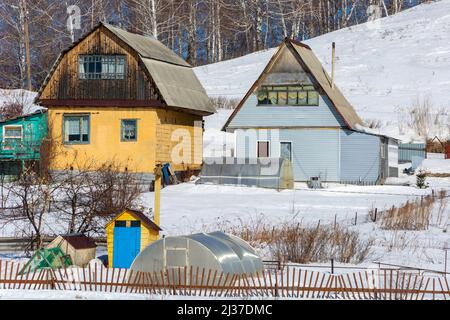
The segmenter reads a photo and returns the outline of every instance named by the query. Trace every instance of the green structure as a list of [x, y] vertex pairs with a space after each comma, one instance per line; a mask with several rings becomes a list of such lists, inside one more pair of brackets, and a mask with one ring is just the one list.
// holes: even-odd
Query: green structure
[[1, 145], [0, 152], [0, 175], [10, 177], [17, 177], [23, 170], [26, 166], [35, 166], [41, 161], [41, 145], [47, 134], [48, 127], [47, 122], [47, 113], [44, 109], [34, 113], [14, 118], [4, 121], [0, 121], [0, 133], [1, 137], [0, 141]]
[[65, 254], [59, 246], [54, 248], [44, 249], [37, 250], [31, 259], [25, 265], [19, 273], [22, 274], [35, 271], [35, 270], [48, 269], [58, 269], [68, 267], [73, 265], [70, 255]]

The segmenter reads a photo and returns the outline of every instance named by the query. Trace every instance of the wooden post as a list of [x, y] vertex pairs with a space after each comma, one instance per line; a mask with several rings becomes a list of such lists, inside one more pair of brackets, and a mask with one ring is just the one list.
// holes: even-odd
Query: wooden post
[[161, 164], [157, 164], [154, 172], [155, 174], [155, 191], [154, 212], [154, 221], [157, 226], [160, 226], [160, 208], [161, 188], [162, 170], [162, 166]]

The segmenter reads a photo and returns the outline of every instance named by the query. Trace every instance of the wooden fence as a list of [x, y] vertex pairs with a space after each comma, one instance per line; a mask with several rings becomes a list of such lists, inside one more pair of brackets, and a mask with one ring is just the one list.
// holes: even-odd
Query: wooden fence
[[156, 273], [133, 272], [126, 269], [108, 269], [101, 266], [25, 272], [20, 273], [24, 265], [9, 261], [0, 261], [0, 290], [59, 290], [169, 295], [186, 297], [239, 298], [328, 299], [373, 300], [450, 300], [449, 275], [422, 275], [416, 272], [387, 269], [376, 269], [358, 272], [336, 274], [314, 271], [296, 267], [286, 267], [281, 270], [269, 269], [260, 273], [249, 275], [232, 275], [199, 268], [190, 268], [170, 269]]

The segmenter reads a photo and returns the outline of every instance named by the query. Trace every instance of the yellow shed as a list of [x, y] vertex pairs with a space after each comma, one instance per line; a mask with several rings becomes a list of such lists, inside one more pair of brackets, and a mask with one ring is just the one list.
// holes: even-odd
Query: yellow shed
[[115, 268], [129, 268], [134, 260], [139, 254], [144, 249], [151, 244], [159, 239], [159, 232], [162, 230], [142, 212], [130, 209], [126, 209], [118, 215], [110, 222], [106, 225], [106, 229], [108, 253], [108, 262], [110, 267]]

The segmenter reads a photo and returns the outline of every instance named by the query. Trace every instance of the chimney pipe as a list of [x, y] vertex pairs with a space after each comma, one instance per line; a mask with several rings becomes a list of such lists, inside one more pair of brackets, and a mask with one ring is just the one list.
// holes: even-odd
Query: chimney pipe
[[332, 44], [332, 66], [331, 83], [332, 89], [334, 89], [335, 85], [335, 63], [336, 45], [334, 41]]

